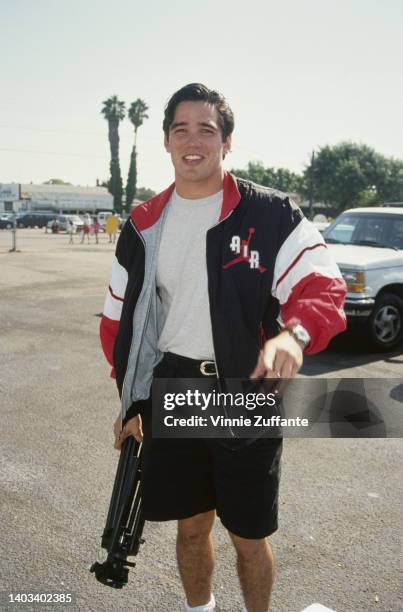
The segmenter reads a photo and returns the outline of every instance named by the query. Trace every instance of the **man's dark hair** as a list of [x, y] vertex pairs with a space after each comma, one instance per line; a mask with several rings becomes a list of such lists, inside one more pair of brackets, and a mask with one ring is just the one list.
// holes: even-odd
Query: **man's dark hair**
[[165, 108], [163, 126], [164, 133], [168, 139], [169, 135], [169, 129], [174, 119], [176, 108], [179, 103], [186, 101], [199, 101], [206, 102], [214, 106], [217, 111], [219, 124], [221, 131], [223, 141], [233, 132], [234, 126], [234, 116], [232, 111], [223, 95], [216, 91], [210, 89], [204, 85], [199, 83], [193, 83], [185, 86], [180, 89], [172, 95]]

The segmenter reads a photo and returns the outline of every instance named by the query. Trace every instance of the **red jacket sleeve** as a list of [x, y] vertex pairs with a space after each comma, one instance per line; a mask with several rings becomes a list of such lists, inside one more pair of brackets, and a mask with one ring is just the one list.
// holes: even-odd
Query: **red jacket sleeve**
[[116, 338], [118, 332], [123, 302], [125, 292], [127, 283], [128, 274], [126, 269], [119, 261], [117, 257], [115, 256], [112, 268], [112, 272], [111, 281], [104, 305], [103, 314], [100, 325], [100, 338], [103, 351], [108, 362], [112, 367], [111, 377], [115, 378], [113, 358], [113, 351]]
[[346, 285], [336, 264], [320, 233], [307, 219], [303, 218], [290, 233], [281, 246], [276, 261], [272, 290], [272, 294], [277, 298], [280, 304], [281, 317], [285, 326], [290, 327], [300, 324], [310, 333], [311, 341], [305, 352], [311, 354], [324, 350], [333, 337], [346, 329], [346, 318], [343, 308], [346, 291]]
[[343, 307], [346, 290], [344, 280], [342, 279], [324, 277], [313, 273], [304, 278], [294, 287], [288, 300], [281, 308], [282, 318], [286, 327], [292, 327], [300, 323], [307, 330], [311, 338], [310, 346], [305, 350], [305, 354], [313, 354], [324, 350], [332, 338], [346, 329], [346, 320]]

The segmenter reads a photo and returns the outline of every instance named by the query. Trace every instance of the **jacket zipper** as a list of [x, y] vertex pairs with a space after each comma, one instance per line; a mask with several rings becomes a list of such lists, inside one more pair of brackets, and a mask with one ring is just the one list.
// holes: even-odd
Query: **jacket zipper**
[[[214, 228], [216, 227], [229, 218], [233, 212], [233, 210], [231, 210], [227, 216], [223, 219], [219, 221], [208, 229], [206, 233], [207, 234]], [[216, 358], [215, 343], [213, 325], [212, 327], [213, 344], [214, 362], [215, 360], [217, 374], [219, 380], [219, 372]], [[208, 271], [207, 252], [207, 248], [206, 250], [206, 261], [207, 269]]]
[[[217, 377], [217, 384], [219, 392], [221, 392], [220, 375], [216, 357], [214, 330], [212, 325], [213, 349], [214, 359], [216, 367]], [[229, 218], [233, 212], [232, 209], [227, 216], [223, 219], [219, 221], [211, 227], [209, 229], [206, 234], [214, 228]], [[230, 432], [232, 436], [232, 438], [236, 438], [235, 434], [231, 426], [228, 426]], [[229, 416], [225, 405], [224, 404], [224, 412], [227, 418]], [[206, 258], [207, 270], [208, 272], [207, 251], [207, 247], [206, 249]]]

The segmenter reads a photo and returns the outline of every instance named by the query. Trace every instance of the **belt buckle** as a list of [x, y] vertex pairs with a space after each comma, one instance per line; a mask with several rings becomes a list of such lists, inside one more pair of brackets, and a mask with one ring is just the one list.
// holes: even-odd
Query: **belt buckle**
[[[216, 371], [215, 362], [213, 361], [207, 360], [200, 363], [200, 369], [201, 373], [205, 376], [216, 376], [217, 372]], [[210, 365], [214, 366], [214, 372], [207, 372], [206, 367], [208, 366]]]

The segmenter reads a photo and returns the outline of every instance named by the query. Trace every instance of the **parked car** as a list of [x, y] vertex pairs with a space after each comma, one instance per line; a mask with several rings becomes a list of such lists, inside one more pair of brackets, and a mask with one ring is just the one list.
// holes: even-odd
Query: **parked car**
[[50, 211], [27, 211], [29, 212], [17, 213], [17, 228], [33, 228], [35, 227], [42, 228], [46, 226], [48, 222], [53, 220], [57, 215], [57, 213]]
[[372, 342], [378, 349], [389, 350], [399, 344], [403, 337], [403, 206], [384, 207], [353, 208], [344, 212], [324, 231], [324, 239], [333, 253], [347, 284], [348, 291], [345, 308], [349, 323], [365, 323]]
[[[127, 213], [122, 213], [122, 216], [117, 215], [116, 213], [108, 212], [100, 212], [97, 216], [99, 222], [101, 227], [101, 231], [105, 232], [105, 229], [107, 221], [111, 216], [115, 216], [118, 218], [119, 222], [119, 227], [118, 225], [119, 230], [121, 230], [125, 222], [127, 217]], [[126, 219], [125, 217], [126, 214]]]
[[0, 229], [11, 229], [13, 228], [14, 220], [14, 214], [12, 213], [4, 213], [0, 214]]
[[79, 215], [73, 215], [67, 214], [69, 215], [55, 215], [54, 218], [47, 223], [47, 228], [51, 230], [52, 229], [53, 221], [56, 219], [59, 223], [59, 230], [64, 232], [68, 231], [68, 220], [72, 220], [74, 228], [73, 231], [78, 232], [82, 231], [84, 223], [83, 222]]
[[66, 217], [72, 221], [76, 232], [81, 232], [84, 224], [82, 218], [78, 215], [66, 215]]
[[103, 231], [105, 231], [105, 227], [107, 219], [114, 214], [111, 212], [99, 212], [97, 216], [99, 224], [100, 224], [102, 232]]
[[313, 223], [316, 228], [317, 228], [319, 232], [323, 234], [324, 232], [330, 224], [328, 221], [324, 222], [316, 222], [314, 221]]

